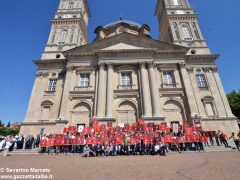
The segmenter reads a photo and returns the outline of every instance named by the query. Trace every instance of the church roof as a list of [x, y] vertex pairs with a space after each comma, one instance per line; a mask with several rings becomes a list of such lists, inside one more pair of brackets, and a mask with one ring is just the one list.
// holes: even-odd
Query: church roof
[[119, 21], [115, 21], [104, 26], [105, 29], [106, 27], [106, 29], [118, 24], [123, 23], [125, 23], [133, 26], [140, 27], [141, 27], [141, 25], [135, 22], [127, 20], [120, 19]]
[[129, 33], [125, 32], [106, 38], [97, 40], [92, 42], [92, 43], [77, 47], [63, 52], [64, 56], [66, 57], [80, 55], [88, 55], [86, 56], [100, 52], [141, 52], [139, 51], [144, 52], [161, 53], [165, 54], [174, 53], [180, 54], [183, 56], [185, 56], [189, 49], [189, 48], [157, 40], [155, 40], [149, 37], [136, 35]]

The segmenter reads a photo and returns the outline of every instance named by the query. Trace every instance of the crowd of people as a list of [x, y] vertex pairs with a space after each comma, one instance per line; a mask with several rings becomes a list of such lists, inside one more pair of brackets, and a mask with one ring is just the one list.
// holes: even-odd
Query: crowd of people
[[4, 156], [8, 156], [7, 155], [9, 151], [25, 149], [34, 149], [39, 148], [40, 141], [41, 137], [42, 136], [38, 135], [35, 137], [31, 135], [29, 135], [25, 136], [21, 134], [19, 135], [14, 136], [10, 135], [5, 137], [0, 138], [0, 152], [4, 150]]
[[[141, 132], [136, 133], [138, 134], [125, 134], [123, 138], [121, 135], [112, 136], [114, 137], [107, 139], [101, 136], [104, 134], [91, 135], [86, 133], [82, 139], [81, 134], [74, 135], [65, 134], [62, 144], [60, 142], [55, 145], [43, 145], [41, 152], [43, 153], [54, 154], [63, 153], [67, 154], [74, 153], [72, 154], [79, 153], [84, 157], [107, 156], [130, 155], [161, 155], [166, 156], [167, 153], [171, 151], [179, 152], [186, 151], [203, 151], [206, 146], [211, 146], [215, 145], [219, 146], [223, 145], [227, 148], [231, 146], [228, 145], [228, 139], [225, 134], [220, 131], [216, 132], [213, 138], [212, 134], [214, 133], [193, 134], [193, 136], [187, 136], [181, 132], [177, 133], [154, 132], [150, 137], [148, 133]], [[54, 135], [50, 135], [43, 138], [48, 142], [51, 138], [53, 141], [56, 136]], [[238, 136], [234, 136], [236, 141], [236, 138], [240, 139], [240, 132]], [[73, 142], [73, 141], [79, 137], [79, 142]], [[236, 147], [239, 149], [239, 146]]]
[[183, 151], [203, 151], [205, 146], [211, 146], [215, 145], [219, 146], [223, 145], [227, 148], [229, 147], [228, 140], [233, 138], [239, 151], [239, 146], [240, 132], [237, 136], [233, 134], [229, 139], [226, 134], [220, 131], [204, 132], [197, 128], [193, 128], [186, 125], [174, 130], [171, 128], [167, 128], [167, 124], [155, 125], [152, 123], [147, 123], [142, 122], [136, 123], [122, 127], [115, 127], [113, 128], [111, 124], [109, 126], [103, 125], [99, 126], [97, 122], [90, 127], [85, 127], [81, 133], [78, 133], [76, 127], [65, 128], [64, 134], [56, 134], [44, 135], [40, 143], [42, 153], [55, 154], [63, 153], [67, 154], [74, 153], [72, 154], [79, 153], [84, 157], [95, 156], [106, 156], [129, 155], [165, 155], [170, 151], [182, 152]]
[[[117, 127], [111, 127], [102, 126], [99, 131], [99, 126], [93, 127], [85, 127], [81, 133], [77, 132], [76, 127], [66, 128], [63, 134], [38, 135], [35, 137], [30, 135], [26, 136], [20, 135], [14, 136], [7, 136], [0, 140], [0, 151], [4, 150], [4, 156], [7, 156], [8, 152], [17, 149], [39, 149], [39, 153], [54, 154], [65, 153], [66, 155], [79, 153], [84, 157], [131, 155], [159, 155], [166, 156], [168, 152], [173, 151], [177, 152], [188, 151], [203, 151], [206, 146], [213, 146], [213, 145], [229, 147], [228, 140], [233, 139], [239, 151], [240, 139], [240, 131], [236, 136], [234, 133], [229, 137], [224, 133], [220, 131], [205, 132], [201, 131], [196, 131], [196, 129], [187, 127], [174, 132], [169, 128], [161, 129], [160, 126], [156, 126], [152, 124], [143, 124], [145, 123], [133, 125], [137, 127], [128, 126], [123, 128]], [[188, 129], [191, 129], [190, 133]]]

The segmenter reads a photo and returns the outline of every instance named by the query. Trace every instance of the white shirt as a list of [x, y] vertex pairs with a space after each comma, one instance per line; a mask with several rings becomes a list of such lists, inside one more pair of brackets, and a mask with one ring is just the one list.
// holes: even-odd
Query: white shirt
[[5, 145], [5, 140], [2, 140], [0, 143], [0, 150], [4, 149], [3, 148], [4, 143]]
[[11, 147], [12, 143], [13, 142], [7, 141], [6, 144], [5, 148], [8, 149]]

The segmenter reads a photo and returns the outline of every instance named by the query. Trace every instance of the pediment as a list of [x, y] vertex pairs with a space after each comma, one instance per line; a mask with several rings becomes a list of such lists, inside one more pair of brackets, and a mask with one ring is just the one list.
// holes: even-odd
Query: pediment
[[134, 49], [145, 49], [145, 47], [140, 47], [134, 46], [130, 44], [122, 43], [117, 43], [119, 44], [115, 44], [111, 46], [101, 49], [102, 50], [119, 50]]
[[149, 49], [167, 51], [172, 51], [177, 50], [184, 51], [188, 52], [188, 48], [186, 47], [168, 43], [157, 40], [155, 40], [149, 37], [145, 37], [137, 35], [135, 35], [127, 33], [123, 33], [108, 38], [95, 41], [86, 45], [81, 46], [68, 50], [62, 53], [66, 56], [70, 55], [74, 55], [88, 53], [92, 53], [100, 51], [119, 50], [134, 50]]

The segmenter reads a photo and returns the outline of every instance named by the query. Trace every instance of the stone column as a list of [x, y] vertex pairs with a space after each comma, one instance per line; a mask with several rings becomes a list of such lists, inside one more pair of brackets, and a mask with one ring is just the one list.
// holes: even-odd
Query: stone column
[[219, 92], [225, 108], [226, 112], [228, 117], [234, 117], [234, 115], [232, 113], [227, 97], [225, 92], [220, 78], [219, 75], [218, 71], [216, 67], [212, 67], [211, 70], [212, 68], [212, 72], [215, 79], [216, 83], [218, 87]]
[[182, 63], [180, 64], [179, 64], [181, 75], [182, 84], [184, 87], [187, 97], [188, 104], [190, 109], [191, 117], [193, 117], [200, 114], [198, 108], [198, 107], [195, 96], [194, 91], [193, 89], [191, 80], [189, 74], [192, 73], [193, 73], [194, 69], [192, 68], [186, 68], [186, 64]]
[[151, 105], [149, 95], [148, 83], [146, 77], [147, 73], [145, 67], [146, 67], [146, 63], [140, 63], [140, 67], [141, 81], [141, 85], [143, 100], [144, 116], [145, 117], [151, 117]]
[[95, 87], [94, 100], [94, 114], [93, 118], [96, 118], [97, 114], [97, 99], [98, 95], [97, 97], [98, 89], [98, 76], [99, 72], [98, 71], [98, 67], [96, 67], [95, 70], [95, 82], [94, 89]]
[[113, 74], [113, 64], [111, 63], [107, 63], [107, 104], [106, 117], [108, 118], [112, 118], [113, 116], [113, 95], [112, 80], [113, 76], [112, 78]]
[[62, 120], [66, 120], [70, 121], [71, 119], [69, 113], [70, 109], [68, 109], [69, 107], [69, 91], [74, 87], [71, 87], [71, 83], [73, 74], [74, 68], [73, 66], [67, 66], [66, 69], [66, 74], [64, 86], [63, 92], [61, 105], [60, 118], [64, 119]]
[[105, 77], [104, 78], [105, 68], [105, 63], [101, 63], [100, 65], [99, 63], [99, 74], [98, 85], [98, 89], [97, 106], [97, 118], [102, 118], [104, 116], [104, 112], [105, 100], [104, 88], [106, 88]]
[[159, 108], [159, 95], [158, 88], [156, 86], [156, 80], [154, 71], [155, 65], [153, 62], [149, 62], [148, 65], [149, 76], [150, 84], [151, 98], [153, 114], [154, 117], [160, 117]]

